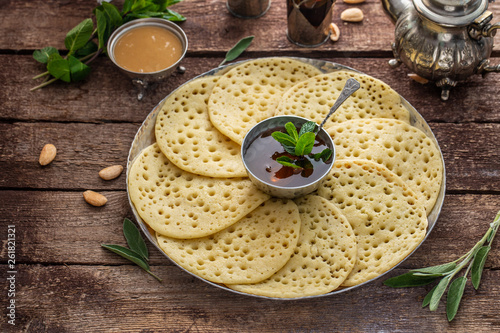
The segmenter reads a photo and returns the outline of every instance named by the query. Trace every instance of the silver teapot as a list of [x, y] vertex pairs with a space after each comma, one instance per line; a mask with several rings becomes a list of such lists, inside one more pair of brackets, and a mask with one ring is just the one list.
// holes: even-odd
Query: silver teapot
[[432, 81], [441, 89], [441, 99], [446, 101], [449, 97], [449, 92], [459, 81], [464, 80], [475, 73], [484, 75], [490, 72], [500, 72], [500, 65], [491, 66], [489, 58], [493, 48], [493, 38], [500, 27], [500, 22], [495, 24], [490, 23], [494, 15], [487, 9], [490, 1], [486, 0], [382, 0], [383, 6], [395, 24], [395, 41], [392, 46], [395, 59], [388, 62], [393, 68], [403, 63], [412, 71], [425, 80]]

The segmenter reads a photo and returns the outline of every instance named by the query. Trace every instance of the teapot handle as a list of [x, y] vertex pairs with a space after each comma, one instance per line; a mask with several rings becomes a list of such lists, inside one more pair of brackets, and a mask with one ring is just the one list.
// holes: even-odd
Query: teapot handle
[[474, 20], [474, 21], [469, 27], [469, 35], [474, 39], [478, 40], [484, 37], [494, 37], [497, 29], [500, 29], [500, 22], [492, 24], [489, 22], [493, 19], [493, 15], [491, 11], [485, 11], [484, 13]]

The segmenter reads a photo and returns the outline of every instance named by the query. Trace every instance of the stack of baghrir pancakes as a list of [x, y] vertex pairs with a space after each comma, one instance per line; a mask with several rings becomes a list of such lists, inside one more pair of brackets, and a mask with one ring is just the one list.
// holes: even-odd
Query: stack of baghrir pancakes
[[[156, 142], [142, 151], [133, 162], [129, 170], [128, 183], [129, 196], [139, 215], [156, 233], [158, 244], [168, 257], [188, 271], [204, 279], [243, 293], [276, 298], [296, 298], [319, 295], [366, 282], [389, 270], [405, 258], [424, 240], [427, 230], [427, 217], [436, 202], [443, 180], [444, 168], [439, 150], [430, 138], [417, 128], [410, 125], [410, 112], [402, 106], [400, 96], [385, 83], [366, 75], [346, 70], [323, 73], [315, 67], [297, 59], [276, 57], [251, 60], [241, 63], [218, 75], [200, 77], [190, 81], [173, 92], [165, 101], [156, 119], [155, 130]], [[347, 79], [353, 77], [362, 85], [337, 111], [324, 126], [335, 142], [336, 160], [330, 173], [316, 192], [294, 200], [274, 198], [258, 190], [248, 178], [241, 159], [240, 146], [246, 133], [258, 122], [275, 115], [298, 115], [320, 123], [333, 105]]]

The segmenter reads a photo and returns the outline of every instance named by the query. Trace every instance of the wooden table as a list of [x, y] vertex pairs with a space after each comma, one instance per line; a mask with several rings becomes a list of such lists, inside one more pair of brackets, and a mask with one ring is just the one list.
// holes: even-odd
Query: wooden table
[[[101, 248], [100, 243], [126, 244], [121, 230], [124, 217], [133, 218], [126, 194], [125, 172], [116, 180], [102, 181], [97, 171], [112, 164], [126, 165], [129, 147], [141, 123], [156, 104], [173, 89], [190, 79], [217, 66], [226, 53], [242, 36], [255, 35], [254, 41], [241, 59], [268, 56], [297, 56], [324, 59], [353, 67], [388, 83], [411, 103], [429, 123], [437, 138], [443, 153], [447, 171], [446, 196], [438, 224], [423, 245], [389, 276], [400, 274], [410, 269], [442, 263], [458, 258], [479, 240], [500, 208], [500, 74], [473, 77], [453, 89], [447, 102], [440, 101], [440, 90], [432, 85], [422, 85], [409, 79], [407, 68], [390, 69], [387, 63], [391, 56], [390, 45], [394, 36], [393, 25], [377, 0], [368, 0], [359, 6], [366, 15], [362, 24], [345, 24], [340, 21], [340, 12], [349, 6], [340, 1], [335, 5], [334, 20], [341, 28], [341, 40], [310, 49], [296, 47], [286, 39], [285, 0], [274, 0], [268, 14], [258, 19], [244, 20], [230, 16], [223, 0], [186, 0], [172, 8], [188, 17], [181, 25], [189, 39], [189, 49], [183, 64], [187, 70], [184, 74], [176, 74], [149, 92], [143, 101], [136, 100], [136, 88], [111, 65], [110, 60], [103, 56], [92, 62], [92, 74], [83, 82], [68, 84], [60, 82], [31, 93], [33, 76], [45, 69], [30, 56], [34, 50], [47, 46], [64, 50], [64, 37], [69, 30], [89, 15], [96, 4], [95, 0], [27, 1], [3, 0], [0, 15], [0, 76], [2, 84], [0, 91], [0, 159], [1, 163], [0, 196], [1, 273], [2, 279], [0, 332], [227, 332], [246, 331], [269, 332], [312, 332], [335, 331], [385, 332], [446, 331], [473, 332], [500, 331], [500, 246], [497, 239], [487, 261], [480, 289], [476, 291], [468, 284], [457, 318], [450, 324], [446, 319], [444, 302], [434, 313], [420, 307], [429, 287], [394, 289], [384, 286], [382, 279], [348, 292], [337, 295], [297, 301], [275, 301], [237, 295], [209, 285], [180, 270], [150, 245], [152, 271], [164, 279], [160, 283], [130, 262]], [[15, 281], [10, 280], [7, 243], [9, 226], [15, 227]], [[92, 207], [83, 200], [82, 192], [89, 189], [103, 193], [110, 200], [103, 208]], [[56, 160], [44, 168], [38, 164], [39, 152], [46, 143], [53, 143], [58, 149]], [[7, 323], [10, 303], [15, 300], [15, 327]], [[496, 46], [491, 61], [499, 64], [500, 49]], [[499, 3], [489, 6], [499, 20]], [[7, 296], [13, 285], [16, 296]]]

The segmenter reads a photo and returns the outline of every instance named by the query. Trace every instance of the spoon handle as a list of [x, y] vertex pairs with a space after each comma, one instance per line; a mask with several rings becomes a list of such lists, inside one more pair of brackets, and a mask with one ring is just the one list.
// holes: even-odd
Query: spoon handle
[[319, 132], [325, 123], [332, 114], [339, 108], [342, 103], [356, 91], [360, 88], [360, 86], [359, 82], [352, 78], [349, 78], [340, 94], [336, 100], [334, 104], [325, 118], [320, 125], [318, 131]]

